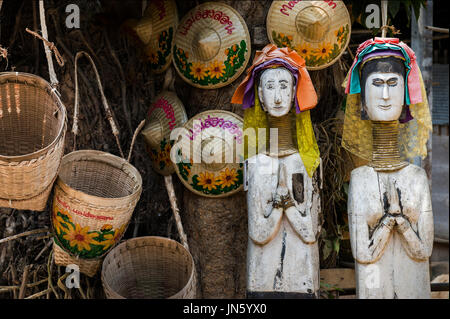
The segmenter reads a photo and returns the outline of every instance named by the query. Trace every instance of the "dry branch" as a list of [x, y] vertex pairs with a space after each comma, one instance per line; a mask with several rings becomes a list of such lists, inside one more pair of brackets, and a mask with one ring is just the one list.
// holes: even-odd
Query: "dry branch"
[[49, 230], [48, 228], [44, 228], [42, 229], [37, 229], [25, 232], [11, 236], [7, 237], [3, 239], [0, 239], [0, 244], [2, 244], [12, 240], [26, 236], [47, 232], [49, 232]]

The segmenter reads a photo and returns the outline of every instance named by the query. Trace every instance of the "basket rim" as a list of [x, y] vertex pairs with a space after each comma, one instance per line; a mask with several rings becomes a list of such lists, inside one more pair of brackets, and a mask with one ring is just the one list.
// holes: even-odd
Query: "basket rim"
[[56, 98], [56, 103], [61, 111], [63, 116], [63, 120], [61, 121], [59, 130], [53, 141], [43, 148], [35, 152], [22, 155], [14, 156], [7, 156], [0, 154], [0, 160], [7, 162], [20, 162], [36, 158], [40, 155], [46, 153], [55, 146], [60, 138], [64, 135], [63, 133], [68, 125], [66, 125], [67, 119], [67, 111], [65, 106], [62, 102], [57, 93], [56, 95], [57, 90], [53, 88], [50, 83], [41, 77], [34, 74], [22, 72], [0, 72], [0, 85], [7, 83], [9, 78], [15, 79], [17, 83], [20, 76], [24, 78], [19, 80], [26, 83], [28, 79], [34, 80], [38, 84], [44, 89], [47, 89], [48, 93], [52, 96]]
[[[94, 201], [105, 207], [115, 206], [115, 201], [127, 201], [139, 196], [142, 191], [142, 177], [138, 170], [131, 164], [121, 157], [106, 152], [93, 150], [77, 150], [63, 156], [60, 168], [56, 182], [56, 185], [60, 187], [64, 192], [77, 197], [78, 198], [89, 202]], [[80, 156], [84, 154], [88, 154], [94, 157], [96, 161], [104, 163], [111, 164], [111, 160], [120, 163], [116, 168], [122, 170], [126, 166], [132, 174], [136, 177], [138, 187], [129, 195], [121, 197], [112, 197], [108, 198], [91, 195], [85, 192], [75, 189], [65, 182], [61, 176], [62, 167], [74, 157]], [[106, 162], [105, 158], [110, 160]]]
[[[130, 242], [134, 242], [141, 241], [145, 243], [149, 242], [160, 241], [166, 241], [174, 243], [178, 247], [186, 252], [190, 258], [192, 270], [188, 279], [185, 286], [181, 289], [175, 294], [164, 299], [171, 299], [181, 294], [187, 290], [190, 284], [195, 284], [195, 273], [196, 271], [194, 259], [192, 255], [189, 250], [185, 248], [182, 244], [174, 240], [167, 237], [157, 236], [142, 236], [140, 237], [132, 238], [125, 241], [117, 245], [111, 250], [109, 252], [103, 260], [101, 270], [101, 280], [105, 290], [113, 293], [115, 298], [120, 298], [127, 299], [118, 293], [113, 289], [111, 287], [105, 279], [105, 274], [107, 263], [109, 259], [113, 258], [113, 251], [118, 250], [124, 247], [127, 249], [126, 247]], [[142, 247], [147, 245], [142, 245]]]

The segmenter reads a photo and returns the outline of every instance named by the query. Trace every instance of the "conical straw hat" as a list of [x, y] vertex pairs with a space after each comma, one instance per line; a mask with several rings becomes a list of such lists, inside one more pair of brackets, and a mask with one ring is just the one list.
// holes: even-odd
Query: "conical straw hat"
[[250, 36], [245, 22], [238, 12], [229, 6], [219, 2], [208, 2], [200, 5], [191, 10], [181, 21], [177, 30], [175, 38], [173, 61], [179, 75], [187, 82], [196, 87], [210, 89], [226, 86], [235, 80], [244, 70], [250, 58], [251, 48]]
[[337, 61], [346, 49], [350, 40], [351, 26], [351, 21], [349, 13], [343, 1], [334, 0], [336, 1], [273, 1], [268, 13], [266, 24], [269, 41], [279, 47], [288, 47], [294, 50], [305, 59], [307, 70], [319, 70], [328, 67]]
[[128, 22], [128, 27], [132, 28], [144, 46], [152, 69], [156, 73], [163, 73], [169, 66], [172, 59], [173, 37], [177, 27], [178, 19], [178, 15], [175, 0], [151, 0], [145, 11], [142, 19], [138, 21], [134, 21]]
[[172, 158], [176, 161], [174, 165], [177, 174], [184, 185], [191, 191], [201, 196], [218, 198], [231, 195], [242, 190], [243, 186], [243, 119], [234, 113], [220, 110], [213, 110], [198, 114], [189, 120], [184, 126], [186, 130], [172, 149]]
[[185, 109], [181, 101], [174, 92], [164, 91], [157, 96], [152, 104], [148, 113], [148, 123], [141, 133], [144, 137], [147, 143], [147, 149], [151, 158], [153, 167], [158, 174], [167, 175], [174, 173], [173, 163], [170, 159], [170, 151], [173, 143], [170, 139], [170, 135], [173, 130], [178, 127], [182, 127], [187, 121], [187, 117]]

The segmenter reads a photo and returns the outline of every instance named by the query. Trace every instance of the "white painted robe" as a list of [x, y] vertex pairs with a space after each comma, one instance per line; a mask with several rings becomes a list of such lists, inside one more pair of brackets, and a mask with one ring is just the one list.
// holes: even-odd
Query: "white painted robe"
[[[431, 200], [427, 176], [423, 169], [414, 165], [409, 165], [400, 170], [388, 173], [376, 172], [372, 167], [362, 166], [352, 171], [349, 192], [348, 208], [351, 244], [353, 255], [356, 260], [356, 273], [357, 297], [362, 299], [373, 298], [381, 299], [430, 298], [430, 289], [429, 258], [432, 252], [434, 232]], [[386, 227], [381, 227], [369, 237], [369, 229], [376, 227], [385, 210], [384, 192], [389, 203], [389, 209], [399, 210], [410, 219], [411, 225], [402, 235], [396, 228], [390, 230]]]
[[[308, 176], [299, 153], [294, 154], [279, 158], [259, 154], [249, 159], [248, 174], [249, 185], [247, 195], [249, 236], [247, 258], [247, 291], [252, 292], [288, 292], [310, 294], [317, 294], [320, 285], [319, 272], [319, 254], [317, 242], [318, 230], [318, 214], [320, 210], [320, 201], [317, 186], [314, 190], [312, 179]], [[284, 192], [289, 192], [296, 205], [283, 212], [283, 208], [273, 208], [272, 203], [273, 199], [277, 197], [276, 193], [282, 192], [279, 185], [284, 183]], [[303, 174], [303, 201], [299, 202], [294, 199], [292, 175], [297, 173]], [[280, 173], [280, 168], [283, 164], [285, 169], [284, 173]], [[280, 181], [280, 175], [284, 181]]]

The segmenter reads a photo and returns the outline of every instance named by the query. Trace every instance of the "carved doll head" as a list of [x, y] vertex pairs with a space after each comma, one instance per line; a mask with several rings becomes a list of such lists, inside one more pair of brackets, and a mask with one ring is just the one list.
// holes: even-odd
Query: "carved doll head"
[[399, 119], [404, 109], [405, 99], [405, 68], [402, 60], [395, 57], [388, 57], [369, 60], [362, 66], [361, 75], [361, 99], [363, 108], [362, 111], [362, 119], [369, 119], [375, 121], [391, 121]]
[[281, 117], [289, 113], [295, 97], [295, 90], [296, 90], [294, 77], [288, 69], [281, 67], [276, 68], [270, 68], [263, 71], [260, 78], [258, 89], [258, 93], [261, 104], [264, 110], [269, 113], [269, 115], [276, 117]]

